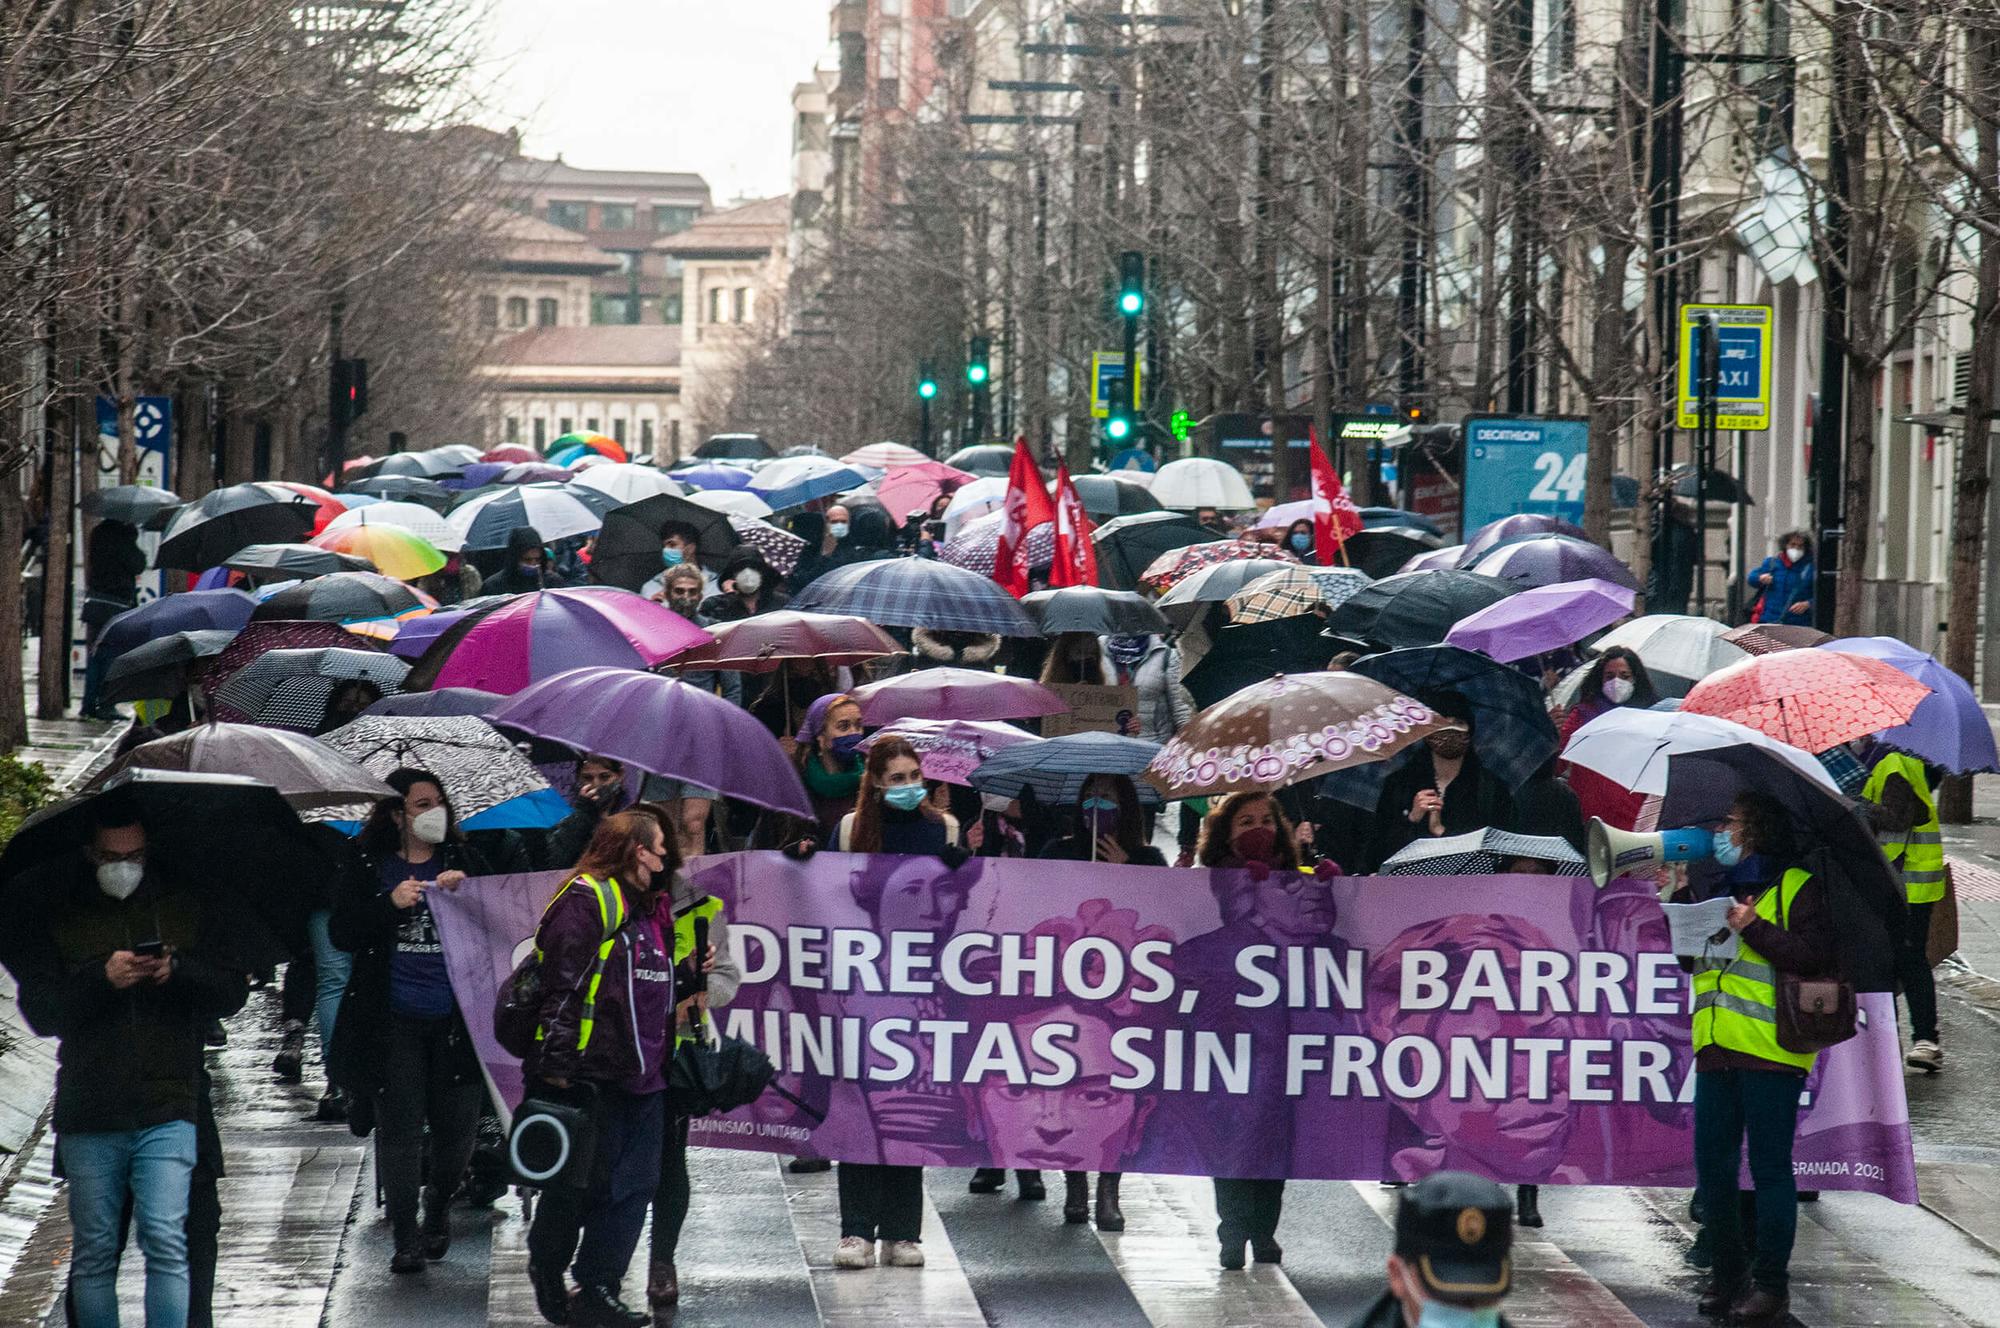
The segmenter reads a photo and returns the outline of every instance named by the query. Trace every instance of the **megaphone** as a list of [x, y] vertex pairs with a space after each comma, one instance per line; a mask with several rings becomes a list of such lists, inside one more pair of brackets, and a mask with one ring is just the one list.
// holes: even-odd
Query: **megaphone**
[[1708, 829], [1686, 828], [1648, 833], [1621, 830], [1593, 817], [1588, 825], [1587, 860], [1591, 878], [1600, 889], [1615, 877], [1653, 865], [1706, 859], [1713, 856], [1713, 835]]

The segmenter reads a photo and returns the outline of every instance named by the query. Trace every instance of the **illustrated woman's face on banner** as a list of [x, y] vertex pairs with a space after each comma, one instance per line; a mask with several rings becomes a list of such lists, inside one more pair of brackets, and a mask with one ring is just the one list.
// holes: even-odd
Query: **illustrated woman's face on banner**
[[1012, 1163], [1030, 1168], [1118, 1172], [1138, 1150], [1155, 1098], [1111, 1088], [1110, 1080], [1123, 1069], [1111, 1054], [1112, 1025], [1098, 1015], [1067, 1005], [1018, 1016], [1012, 1021], [1018, 1043], [1025, 1049], [1036, 1028], [1052, 1021], [1076, 1025], [1079, 1035], [1067, 1046], [1079, 1063], [1079, 1073], [1067, 1084], [1048, 1088], [988, 1080], [974, 1091], [982, 1130], [997, 1158], [1003, 1141]]

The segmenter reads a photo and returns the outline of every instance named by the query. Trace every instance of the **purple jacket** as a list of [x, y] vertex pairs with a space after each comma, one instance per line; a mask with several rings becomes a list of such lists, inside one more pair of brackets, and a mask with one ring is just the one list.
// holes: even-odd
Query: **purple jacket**
[[542, 1041], [523, 1067], [529, 1077], [618, 1084], [641, 1077], [647, 1070], [635, 1019], [634, 943], [629, 924], [618, 927], [596, 988], [594, 1009], [589, 1008], [587, 987], [608, 926], [642, 909], [650, 913], [656, 901], [627, 892], [614, 880], [600, 880], [604, 905], [612, 911], [608, 918], [600, 910], [599, 895], [580, 877], [571, 879], [546, 910], [535, 941], [542, 954]]

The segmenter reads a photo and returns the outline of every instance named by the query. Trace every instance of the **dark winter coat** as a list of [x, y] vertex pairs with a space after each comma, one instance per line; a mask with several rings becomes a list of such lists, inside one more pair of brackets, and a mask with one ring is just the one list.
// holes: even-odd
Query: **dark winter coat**
[[[17, 973], [21, 1014], [36, 1033], [60, 1040], [53, 1124], [58, 1132], [123, 1132], [175, 1121], [198, 1121], [205, 1025], [241, 1009], [248, 988], [240, 968], [221, 962], [208, 944], [225, 932], [226, 922], [206, 912], [195, 896], [151, 875], [129, 899], [116, 902], [96, 888], [93, 868], [79, 856], [71, 868], [70, 907], [56, 918]], [[163, 941], [173, 953], [172, 974], [164, 984], [141, 983], [121, 990], [113, 987], [104, 971], [110, 954], [152, 940]]]
[[[1428, 823], [1412, 823], [1407, 816], [1418, 791], [1435, 787], [1436, 775], [1428, 747], [1420, 744], [1386, 780], [1376, 807], [1372, 837], [1367, 854], [1366, 870], [1373, 871], [1402, 848], [1428, 833]], [[1517, 830], [1517, 815], [1512, 795], [1499, 778], [1485, 770], [1474, 753], [1468, 753], [1460, 773], [1446, 790], [1441, 818], [1445, 837], [1489, 828]]]
[[597, 988], [593, 1031], [587, 1047], [578, 1048], [584, 1007], [582, 994], [605, 934], [596, 894], [578, 878], [561, 888], [544, 913], [535, 940], [541, 955], [542, 1010], [539, 1022], [544, 1036], [523, 1068], [529, 1078], [622, 1084], [646, 1073], [633, 1013], [636, 1006], [631, 919], [639, 913], [650, 917], [657, 902], [661, 928], [670, 947], [672, 923], [663, 899], [627, 890], [613, 879], [599, 882], [622, 895], [627, 923], [617, 933]]

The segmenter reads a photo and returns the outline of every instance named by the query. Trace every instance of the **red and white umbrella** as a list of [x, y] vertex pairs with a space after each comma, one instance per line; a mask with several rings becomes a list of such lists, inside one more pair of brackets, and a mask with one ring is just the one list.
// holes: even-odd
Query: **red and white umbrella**
[[1707, 676], [1686, 695], [1681, 711], [1728, 719], [1814, 754], [1860, 737], [1904, 724], [1933, 689], [1880, 660], [1834, 651], [1806, 649], [1757, 656]]

